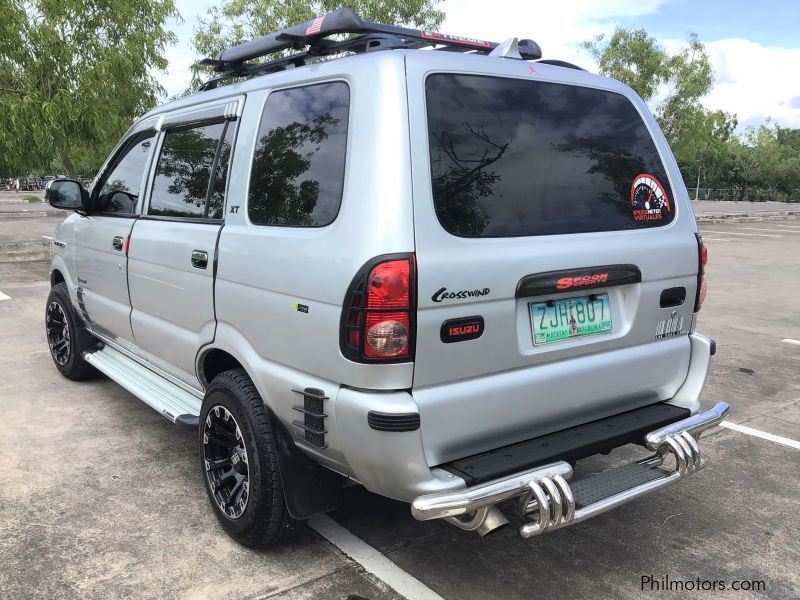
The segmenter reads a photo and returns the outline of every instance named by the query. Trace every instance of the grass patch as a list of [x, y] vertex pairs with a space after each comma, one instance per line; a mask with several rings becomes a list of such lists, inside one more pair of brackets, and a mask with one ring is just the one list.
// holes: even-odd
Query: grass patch
[[32, 203], [40, 203], [43, 201], [42, 200], [39, 196], [31, 194], [28, 194], [23, 197], [23, 202]]

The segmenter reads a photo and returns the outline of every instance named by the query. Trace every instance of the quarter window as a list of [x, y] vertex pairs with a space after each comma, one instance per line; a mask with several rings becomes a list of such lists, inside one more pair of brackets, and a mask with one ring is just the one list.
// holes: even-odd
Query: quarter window
[[232, 136], [233, 127], [226, 122], [170, 130], [166, 132], [156, 167], [148, 215], [187, 218], [222, 218], [226, 178], [231, 145], [228, 130]]
[[130, 215], [135, 213], [141, 189], [143, 175], [146, 167], [154, 136], [153, 131], [135, 137], [111, 170], [104, 178], [94, 202], [94, 212], [107, 214]]
[[332, 82], [273, 92], [267, 99], [259, 128], [253, 160], [248, 199], [248, 212], [251, 222], [262, 225], [318, 227], [330, 224], [337, 215], [342, 197], [349, 109], [349, 88], [344, 82]]

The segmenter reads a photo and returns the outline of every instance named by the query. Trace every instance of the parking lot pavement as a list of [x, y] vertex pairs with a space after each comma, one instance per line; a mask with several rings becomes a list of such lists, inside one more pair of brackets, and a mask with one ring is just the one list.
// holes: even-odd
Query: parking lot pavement
[[49, 243], [49, 240], [53, 237], [56, 227], [62, 222], [65, 215], [63, 213], [45, 217], [26, 219], [8, 219], [0, 218], [0, 244], [16, 243], [21, 242], [43, 241]]
[[[43, 340], [42, 314], [48, 288], [45, 262], [0, 265], [0, 318], [4, 344], [0, 348], [0, 482], [0, 588], [3, 598], [219, 597], [224, 598], [398, 598], [397, 594], [310, 529], [303, 528], [297, 539], [277, 550], [259, 553], [237, 547], [218, 527], [203, 493], [193, 433], [175, 427], [114, 383], [104, 379], [78, 385], [60, 377], [52, 365]], [[347, 491], [345, 505], [330, 517], [369, 546], [366, 553], [388, 560], [444, 599], [639, 598], [665, 594], [642, 589], [642, 578], [724, 582], [727, 590], [708, 593], [713, 598], [800, 597], [800, 450], [736, 430], [718, 428], [701, 439], [709, 467], [686, 480], [587, 522], [525, 541], [510, 526], [483, 538], [444, 523], [414, 521], [405, 504], [383, 499], [356, 488]], [[800, 220], [758, 226], [757, 224], [717, 225], [701, 228], [711, 254], [707, 271], [709, 294], [697, 328], [717, 341], [718, 348], [704, 393], [704, 406], [723, 399], [731, 404], [729, 422], [800, 441], [800, 345], [782, 340], [800, 340], [800, 263]], [[590, 466], [641, 456], [641, 451], [624, 448], [607, 458], [591, 460]], [[731, 591], [733, 581], [764, 581], [762, 593]]]

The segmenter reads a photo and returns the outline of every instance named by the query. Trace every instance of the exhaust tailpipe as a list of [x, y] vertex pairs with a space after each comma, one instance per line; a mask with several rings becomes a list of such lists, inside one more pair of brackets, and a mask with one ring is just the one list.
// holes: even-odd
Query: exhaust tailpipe
[[469, 531], [477, 531], [482, 537], [503, 526], [509, 523], [509, 522], [502, 512], [495, 506], [488, 506], [480, 508], [473, 513], [462, 517], [447, 517], [444, 519], [462, 529]]
[[509, 523], [508, 519], [505, 516], [496, 506], [490, 506], [486, 517], [476, 530], [479, 535], [483, 537]]

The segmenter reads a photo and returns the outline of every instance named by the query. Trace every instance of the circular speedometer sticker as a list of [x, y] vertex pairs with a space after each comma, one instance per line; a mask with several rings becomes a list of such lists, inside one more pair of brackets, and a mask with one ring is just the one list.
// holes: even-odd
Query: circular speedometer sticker
[[634, 180], [631, 187], [631, 201], [633, 218], [637, 221], [659, 221], [664, 219], [672, 210], [666, 191], [660, 182], [652, 174], [640, 174]]

